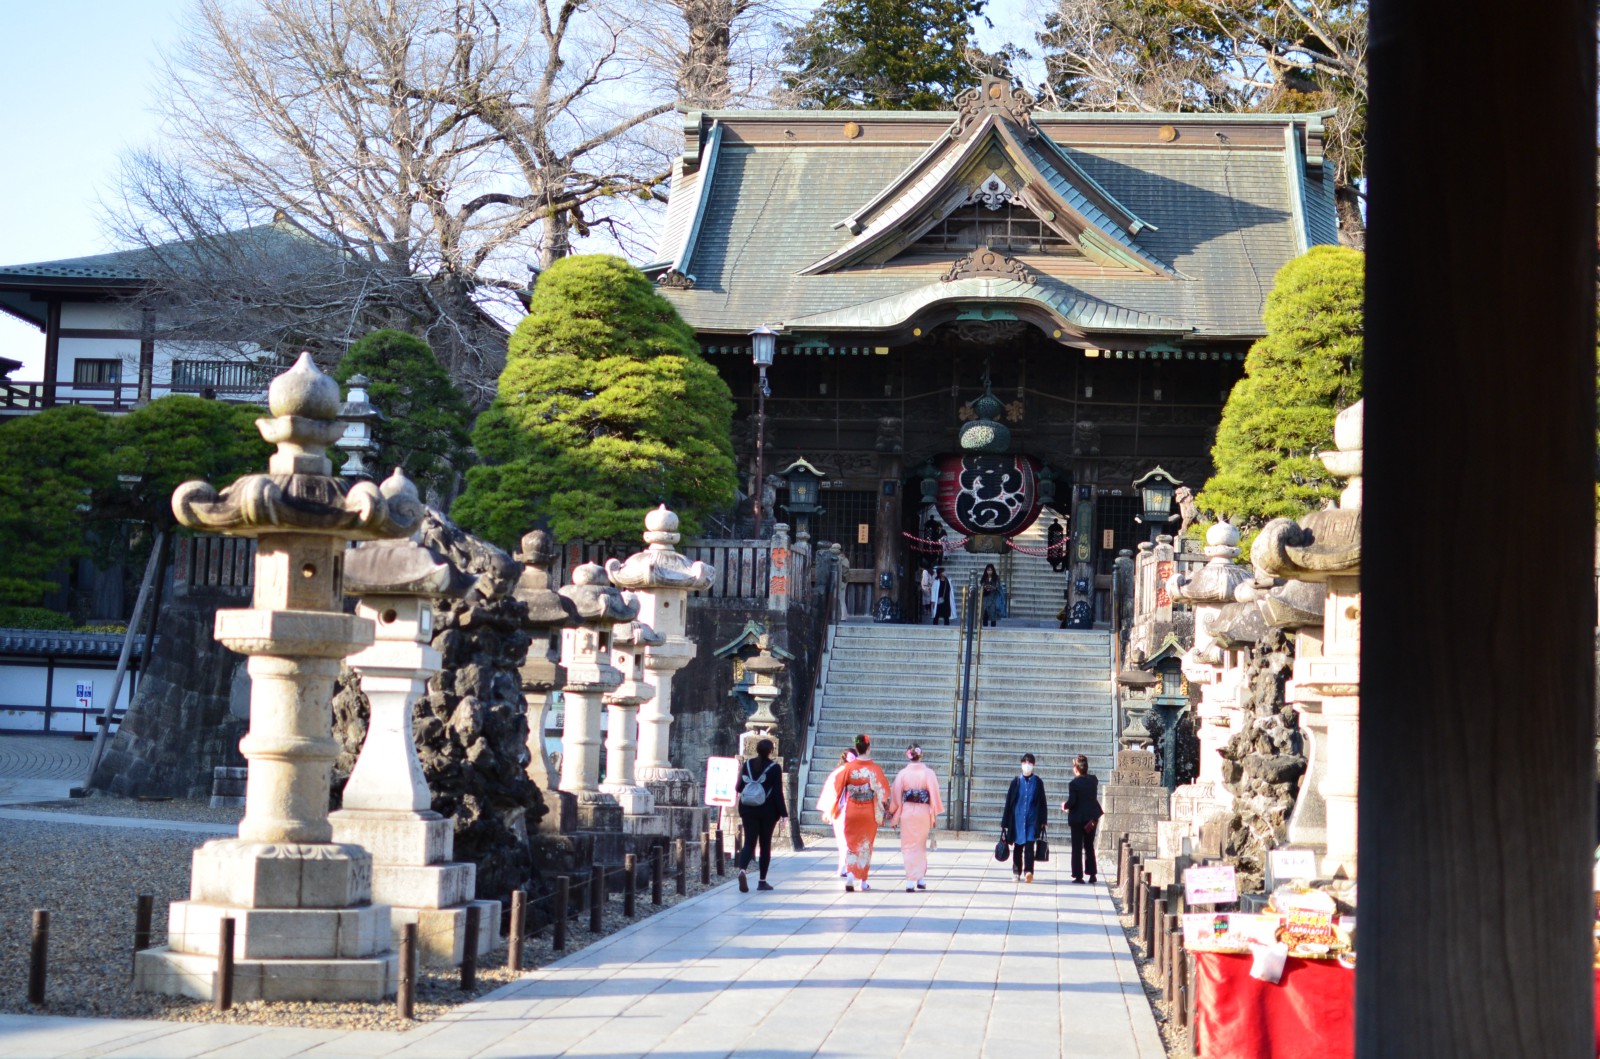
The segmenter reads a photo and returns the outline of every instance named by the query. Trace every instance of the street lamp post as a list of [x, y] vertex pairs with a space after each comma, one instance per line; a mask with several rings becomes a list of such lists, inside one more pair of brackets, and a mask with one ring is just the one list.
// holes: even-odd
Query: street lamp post
[[769, 392], [767, 369], [774, 361], [777, 331], [770, 327], [763, 325], [748, 333], [752, 340], [752, 356], [759, 373], [756, 446], [755, 455], [755, 479], [753, 500], [754, 534], [758, 539], [761, 535], [764, 515], [763, 506], [763, 479], [765, 400]]

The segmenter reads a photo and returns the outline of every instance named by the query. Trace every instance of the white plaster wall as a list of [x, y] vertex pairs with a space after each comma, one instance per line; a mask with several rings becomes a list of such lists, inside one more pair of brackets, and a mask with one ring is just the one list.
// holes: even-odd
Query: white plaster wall
[[61, 312], [61, 327], [72, 329], [118, 329], [136, 332], [140, 329], [140, 313], [124, 305], [83, 302], [63, 302]]

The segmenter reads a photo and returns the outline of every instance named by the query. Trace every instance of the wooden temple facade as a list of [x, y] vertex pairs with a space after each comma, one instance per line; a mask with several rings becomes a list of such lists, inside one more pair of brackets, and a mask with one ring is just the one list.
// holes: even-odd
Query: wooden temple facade
[[728, 381], [738, 404], [735, 444], [744, 471], [753, 471], [757, 386], [748, 332], [765, 325], [781, 332], [765, 405], [769, 511], [786, 515], [784, 469], [801, 459], [821, 473], [823, 513], [810, 520], [812, 538], [843, 543], [856, 570], [871, 570], [881, 593], [909, 601], [916, 563], [905, 534], [918, 534], [928, 513], [923, 486], [928, 467], [957, 449], [957, 434], [987, 385], [1003, 405], [1011, 452], [1034, 457], [1043, 482], [1045, 516], [1069, 526], [1072, 564], [1066, 580], [1103, 615], [1111, 559], [1144, 538], [1133, 481], [1158, 465], [1197, 491], [1210, 472], [1209, 449], [1222, 406], [1262, 325], [1262, 306], [1279, 267], [1314, 244], [1336, 242], [1332, 181], [1318, 115], [1152, 115], [1044, 113], [1004, 80], [990, 79], [961, 96], [957, 112], [688, 112], [658, 259], [646, 269], [697, 332], [704, 353]]

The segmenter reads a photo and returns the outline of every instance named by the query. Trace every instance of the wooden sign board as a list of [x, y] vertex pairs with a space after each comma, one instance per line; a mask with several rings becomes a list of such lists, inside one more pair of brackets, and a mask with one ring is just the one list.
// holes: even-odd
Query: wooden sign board
[[1186, 904], [1190, 906], [1224, 904], [1236, 902], [1238, 898], [1234, 866], [1230, 865], [1192, 866], [1184, 872], [1185, 897]]
[[869, 523], [859, 523], [857, 529], [857, 544], [864, 545], [869, 543]]
[[1280, 885], [1298, 880], [1309, 881], [1319, 877], [1315, 851], [1308, 849], [1275, 849], [1268, 852], [1267, 886], [1270, 891]]
[[707, 759], [704, 802], [707, 806], [732, 807], [737, 803], [735, 790], [739, 771], [739, 759], [732, 757], [710, 757]]

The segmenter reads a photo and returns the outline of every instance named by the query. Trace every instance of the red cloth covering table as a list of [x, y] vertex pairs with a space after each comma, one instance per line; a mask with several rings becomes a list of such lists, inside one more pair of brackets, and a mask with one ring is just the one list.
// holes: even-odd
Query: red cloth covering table
[[1354, 1056], [1355, 973], [1335, 961], [1289, 957], [1282, 980], [1275, 986], [1250, 977], [1251, 956], [1239, 954], [1195, 952], [1195, 1017], [1192, 1032], [1197, 1059], [1343, 1059]]

